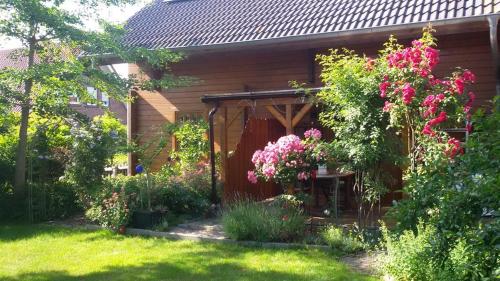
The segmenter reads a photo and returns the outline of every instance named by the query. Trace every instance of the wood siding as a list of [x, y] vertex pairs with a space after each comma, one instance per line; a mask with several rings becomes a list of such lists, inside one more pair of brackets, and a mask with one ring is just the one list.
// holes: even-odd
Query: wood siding
[[[316, 53], [324, 53], [329, 48], [347, 47], [368, 55], [374, 55], [381, 46], [384, 39], [380, 37], [380, 41], [369, 44], [353, 44], [349, 46], [335, 44], [334, 40], [327, 44], [323, 43], [319, 46], [309, 43], [307, 47], [289, 49], [285, 47], [239, 51], [220, 53], [191, 54], [186, 60], [171, 67], [175, 75], [185, 75], [197, 78], [197, 83], [189, 87], [153, 93], [140, 92], [134, 106], [137, 113], [134, 119], [137, 130], [136, 134], [150, 136], [156, 127], [166, 122], [175, 122], [176, 111], [185, 112], [208, 112], [208, 107], [200, 101], [201, 95], [251, 91], [289, 89], [289, 81], [309, 82], [311, 72], [311, 48]], [[438, 47], [441, 51], [441, 63], [436, 71], [437, 75], [449, 74], [455, 66], [471, 69], [477, 75], [477, 84], [473, 87], [478, 97], [475, 106], [483, 105], [495, 95], [495, 77], [489, 42], [488, 31], [438, 37], [439, 43]], [[244, 124], [244, 116], [259, 115], [259, 110], [252, 109], [252, 104], [240, 104], [244, 106], [249, 106], [246, 111], [236, 115], [241, 109], [237, 107], [228, 108], [228, 120], [235, 118], [228, 130], [228, 151], [234, 151], [240, 139]], [[316, 81], [308, 86], [322, 86], [319, 77], [320, 69], [316, 63], [315, 70]], [[167, 158], [164, 153], [155, 164], [156, 169]], [[131, 64], [129, 73], [138, 73], [138, 67]], [[216, 139], [219, 140], [219, 130], [216, 117]], [[219, 149], [218, 141], [215, 149]]]

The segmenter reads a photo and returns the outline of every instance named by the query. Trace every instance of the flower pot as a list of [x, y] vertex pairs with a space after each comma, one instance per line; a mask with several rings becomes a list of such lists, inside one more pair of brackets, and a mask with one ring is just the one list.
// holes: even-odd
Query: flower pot
[[289, 184], [287, 187], [287, 194], [292, 195], [296, 194], [295, 193], [295, 185], [293, 184]]
[[118, 230], [117, 232], [122, 235], [124, 235], [126, 232], [126, 227], [125, 225], [121, 225], [118, 229]]
[[131, 226], [135, 228], [146, 229], [150, 229], [154, 226], [160, 223], [165, 213], [165, 212], [160, 211], [138, 210], [133, 213], [131, 222]]

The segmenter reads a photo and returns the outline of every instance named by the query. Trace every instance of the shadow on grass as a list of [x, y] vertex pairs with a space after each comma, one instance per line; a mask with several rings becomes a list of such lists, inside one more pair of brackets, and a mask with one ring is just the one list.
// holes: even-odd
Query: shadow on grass
[[334, 281], [347, 280], [358, 281], [370, 280], [369, 278], [351, 273], [347, 271], [340, 272], [334, 276], [325, 277], [316, 279], [312, 278], [306, 274], [297, 274], [273, 271], [259, 271], [239, 266], [231, 263], [221, 264], [213, 264], [208, 266], [195, 268], [186, 268], [181, 265], [173, 264], [166, 262], [160, 263], [149, 263], [139, 266], [115, 267], [109, 267], [105, 271], [75, 276], [63, 271], [52, 271], [36, 273], [27, 273], [21, 274], [13, 278], [2, 278], [3, 281], [22, 281], [26, 280], [35, 281], [74, 281], [78, 280], [91, 281], [104, 280], [108, 281], [115, 280], [121, 280], [125, 281], [130, 280], [138, 281], [147, 280], [173, 280], [177, 281], [216, 280], [247, 280], [251, 281], [280, 280], [288, 280], [292, 281], [307, 280], [330, 280]]

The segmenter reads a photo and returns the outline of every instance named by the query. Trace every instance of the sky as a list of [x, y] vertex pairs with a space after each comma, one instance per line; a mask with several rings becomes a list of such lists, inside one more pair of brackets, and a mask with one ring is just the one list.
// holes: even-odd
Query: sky
[[[137, 5], [129, 5], [125, 7], [107, 7], [103, 6], [98, 8], [98, 13], [90, 18], [84, 20], [86, 28], [90, 30], [96, 30], [99, 28], [98, 21], [99, 19], [103, 19], [109, 22], [117, 24], [123, 23], [143, 7], [150, 1], [146, 0], [139, 0]], [[10, 40], [7, 38], [0, 37], [0, 49], [9, 49], [22, 47], [21, 42], [14, 40]], [[115, 64], [114, 67], [116, 71], [120, 76], [124, 77], [128, 77], [128, 64]], [[76, 0], [71, 0], [65, 4], [64, 9], [77, 12], [82, 10], [75, 4]]]
[[[130, 17], [138, 11], [143, 7], [150, 1], [146, 0], [139, 0], [137, 5], [129, 5], [125, 7], [108, 7], [102, 6], [98, 8], [98, 13], [91, 18], [85, 20], [85, 25], [88, 29], [93, 30], [97, 30], [99, 26], [98, 25], [98, 19], [103, 19], [109, 22], [116, 23], [123, 23]], [[10, 40], [7, 38], [0, 38], [0, 49], [8, 49], [21, 47], [20, 42], [15, 40]], [[82, 11], [75, 2], [79, 2], [75, 0], [71, 0], [66, 3], [63, 7], [71, 11]]]

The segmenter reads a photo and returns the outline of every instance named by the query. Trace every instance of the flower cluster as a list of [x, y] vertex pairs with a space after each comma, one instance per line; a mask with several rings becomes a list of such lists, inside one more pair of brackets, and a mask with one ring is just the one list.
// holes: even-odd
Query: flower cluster
[[325, 160], [326, 153], [322, 150], [321, 139], [322, 136], [320, 131], [316, 129], [310, 129], [304, 133], [304, 139], [302, 140], [297, 136], [292, 134], [282, 137], [275, 142], [269, 142], [264, 149], [255, 151], [252, 158], [252, 162], [255, 166], [254, 170], [248, 172], [247, 177], [250, 182], [256, 184], [259, 178], [268, 181], [272, 180], [278, 183], [283, 184], [294, 182], [296, 180], [306, 180], [310, 178], [314, 169], [318, 164], [322, 164]]
[[[391, 49], [384, 59], [388, 68], [386, 73], [379, 85], [380, 95], [385, 101], [382, 111], [397, 115], [407, 122], [417, 134], [435, 139], [438, 142], [443, 142], [443, 135], [437, 136], [436, 127], [443, 123], [448, 121], [452, 124], [464, 115], [467, 122], [467, 130], [471, 129], [469, 112], [475, 99], [475, 95], [472, 91], [464, 95], [468, 85], [475, 83], [476, 77], [470, 70], [460, 70], [454, 73], [450, 79], [438, 79], [431, 73], [440, 60], [438, 51], [432, 47], [434, 42], [430, 33], [424, 33], [422, 39], [413, 41], [410, 47]], [[454, 147], [444, 152], [451, 157], [461, 151], [459, 142], [451, 138], [447, 145]], [[450, 113], [450, 108], [459, 107], [463, 106], [463, 113]], [[445, 136], [444, 143], [449, 138]]]

